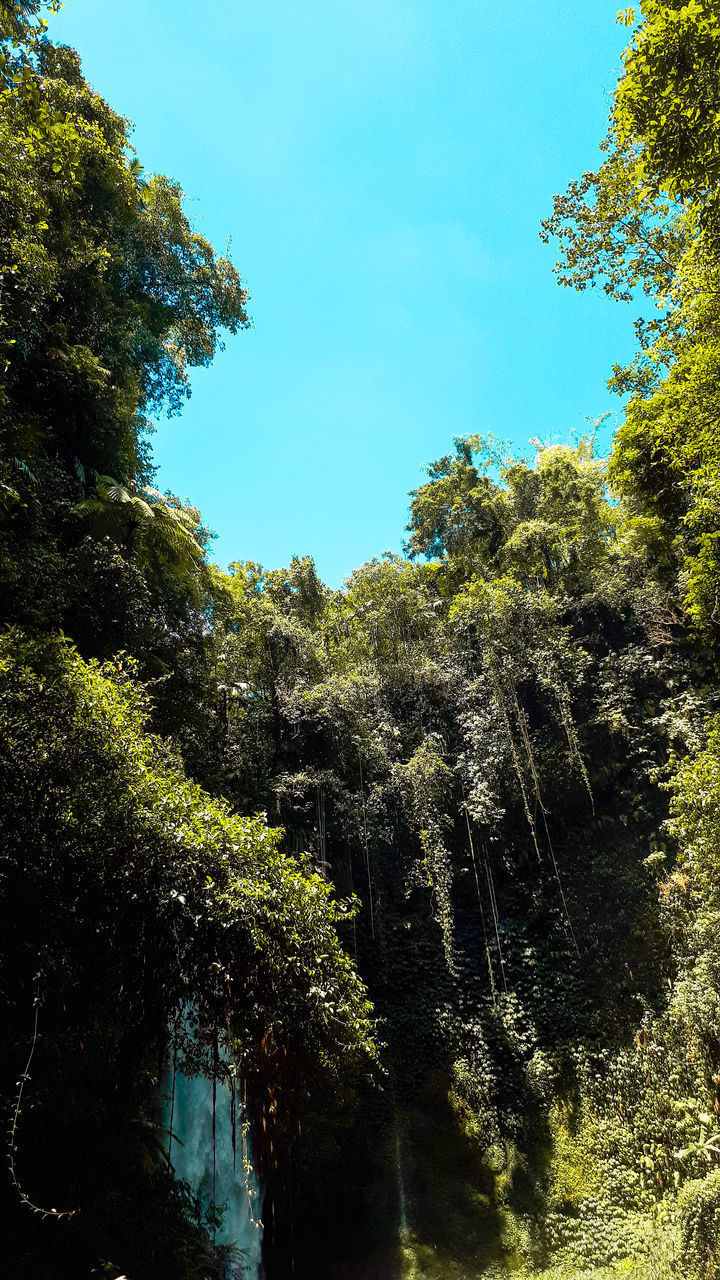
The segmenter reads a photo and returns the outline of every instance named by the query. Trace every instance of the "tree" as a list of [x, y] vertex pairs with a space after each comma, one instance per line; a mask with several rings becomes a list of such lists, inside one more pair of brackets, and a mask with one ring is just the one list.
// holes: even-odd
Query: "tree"
[[[44, 588], [61, 558], [79, 544], [86, 531], [84, 498], [125, 491], [140, 502], [153, 473], [148, 437], [151, 416], [162, 409], [175, 414], [189, 391], [188, 368], [211, 362], [223, 329], [233, 333], [247, 325], [247, 294], [234, 267], [193, 230], [184, 211], [180, 186], [159, 175], [146, 179], [130, 145], [128, 126], [83, 79], [77, 54], [28, 31], [25, 18], [34, 6], [13, 6], [3, 42], [0, 99], [0, 358], [4, 371], [0, 408], [0, 497], [4, 525], [0, 547], [0, 575], [12, 616], [21, 621], [41, 583], [40, 611], [52, 626], [63, 618], [63, 605]], [[182, 518], [153, 519], [155, 542], [163, 529], [177, 545]], [[122, 536], [117, 545], [132, 559]]]
[[605, 164], [555, 200], [554, 214], [543, 225], [543, 236], [556, 235], [560, 244], [559, 280], [580, 289], [603, 279], [607, 294], [628, 302], [641, 287], [653, 302], [656, 315], [637, 324], [641, 352], [627, 369], [616, 367], [610, 385], [630, 397], [610, 463], [609, 477], [626, 504], [630, 533], [667, 586], [673, 586], [697, 630], [714, 637], [720, 616], [720, 520], [716, 498], [719, 480], [717, 376], [718, 265], [720, 261], [720, 220], [717, 206], [720, 174], [720, 99], [718, 92], [720, 26], [714, 6], [694, 0], [689, 4], [646, 1], [641, 7], [641, 20], [624, 56], [624, 68], [615, 95]]
[[[170, 747], [147, 732], [148, 698], [137, 683], [132, 663], [87, 664], [62, 639], [35, 641], [12, 631], [0, 643], [0, 774], [2, 801], [0, 968], [11, 984], [4, 989], [4, 1056], [0, 1088], [8, 1106], [15, 1098], [36, 1008], [39, 1031], [23, 1113], [12, 1135], [13, 1186], [0, 1203], [6, 1263], [19, 1275], [31, 1220], [13, 1213], [17, 1190], [39, 1211], [59, 1210], [58, 1235], [47, 1240], [49, 1274], [74, 1276], [116, 1249], [136, 1276], [185, 1275], [173, 1258], [177, 1241], [165, 1240], [165, 1255], [155, 1259], [143, 1216], [162, 1218], [166, 1175], [155, 1180], [157, 1133], [151, 1123], [161, 1061], [176, 1028], [179, 1059], [187, 1049], [181, 1031], [188, 1008], [192, 1009], [197, 1069], [218, 1070], [217, 1044], [230, 1048], [251, 1099], [257, 1159], [272, 1168], [272, 1138], [292, 1133], [302, 1099], [321, 1079], [329, 1089], [369, 1065], [375, 1053], [368, 1000], [337, 935], [349, 910], [307, 866], [280, 853], [278, 836], [261, 817], [241, 818], [188, 780]], [[138, 1240], [128, 1233], [126, 1215], [138, 1215]], [[29, 1236], [36, 1257], [43, 1256], [43, 1236]], [[146, 1176], [140, 1175], [144, 1143]], [[80, 1208], [77, 1221], [65, 1212]], [[108, 1161], [109, 1134], [115, 1151]]]

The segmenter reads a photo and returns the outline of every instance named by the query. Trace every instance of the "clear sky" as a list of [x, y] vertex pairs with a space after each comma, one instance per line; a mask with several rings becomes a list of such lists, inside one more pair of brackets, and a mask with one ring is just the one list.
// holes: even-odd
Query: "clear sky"
[[136, 126], [133, 141], [145, 169], [172, 175], [186, 190], [193, 224], [221, 250], [231, 237], [233, 259], [250, 289], [254, 328], [231, 339], [210, 369], [193, 373], [193, 396], [180, 418], [159, 422], [155, 443], [159, 485], [192, 498], [218, 536], [213, 552], [219, 563], [251, 558], [273, 568], [309, 552], [331, 586], [372, 555], [401, 548], [409, 490], [423, 480], [423, 466], [449, 450], [454, 435], [490, 431], [524, 446], [531, 437], [564, 438], [618, 403], [605, 387], [613, 363], [632, 350], [632, 312], [595, 294], [579, 295], [556, 286], [552, 251], [538, 240], [538, 221], [549, 212], [553, 193], [596, 162], [627, 31], [615, 24], [616, 0], [319, 0], [67, 0], [64, 12], [51, 20], [50, 35], [79, 49], [89, 82]]

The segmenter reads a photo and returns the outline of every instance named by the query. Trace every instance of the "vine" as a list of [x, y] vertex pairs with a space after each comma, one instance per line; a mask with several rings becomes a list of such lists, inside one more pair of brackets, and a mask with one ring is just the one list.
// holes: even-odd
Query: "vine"
[[33, 1035], [27, 1063], [18, 1083], [19, 1087], [17, 1096], [11, 1109], [11, 1119], [8, 1144], [8, 1161], [11, 1183], [21, 1203], [33, 1213], [40, 1216], [42, 1220], [51, 1219], [58, 1221], [70, 1219], [78, 1213], [77, 1209], [60, 1211], [53, 1208], [47, 1209], [35, 1204], [25, 1192], [18, 1178], [16, 1168], [18, 1127], [25, 1087], [31, 1078], [30, 1070], [38, 1039], [40, 998], [37, 992], [34, 1001], [35, 1013]]

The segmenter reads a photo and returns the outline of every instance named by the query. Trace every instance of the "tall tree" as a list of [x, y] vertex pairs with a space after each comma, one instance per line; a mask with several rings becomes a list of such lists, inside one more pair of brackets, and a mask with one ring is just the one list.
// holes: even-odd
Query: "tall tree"
[[[162, 410], [176, 414], [189, 391], [188, 369], [211, 362], [223, 329], [232, 333], [247, 325], [246, 292], [234, 267], [190, 227], [178, 185], [161, 176], [146, 178], [130, 144], [128, 126], [84, 80], [75, 51], [53, 45], [29, 21], [38, 5], [5, 5], [0, 74], [0, 363], [4, 371], [0, 400], [0, 498], [3, 526], [0, 538], [0, 572], [6, 609], [20, 622], [28, 611], [52, 626], [64, 621], [71, 582], [59, 591], [58, 564], [88, 533], [88, 497], [96, 508], [130, 499], [123, 510], [147, 536], [140, 541], [157, 549], [164, 535], [171, 556], [196, 536], [198, 561], [203, 557], [199, 521], [189, 522], [149, 487], [153, 472], [149, 440], [153, 416]], [[127, 519], [107, 520], [104, 535], [127, 562], [137, 561]]]
[[581, 289], [600, 282], [610, 296], [629, 302], [644, 290], [653, 308], [650, 320], [637, 322], [641, 351], [628, 369], [616, 367], [611, 386], [630, 396], [623, 424], [617, 436], [609, 475], [628, 505], [631, 536], [679, 597], [694, 625], [711, 638], [720, 624], [720, 508], [716, 499], [720, 482], [720, 408], [717, 397], [720, 352], [717, 341], [720, 256], [720, 25], [714, 4], [643, 1], [637, 27], [624, 56], [624, 68], [615, 94], [605, 163], [596, 174], [587, 174], [556, 199], [553, 215], [543, 224], [543, 237], [558, 236], [561, 253], [558, 269], [561, 282]]

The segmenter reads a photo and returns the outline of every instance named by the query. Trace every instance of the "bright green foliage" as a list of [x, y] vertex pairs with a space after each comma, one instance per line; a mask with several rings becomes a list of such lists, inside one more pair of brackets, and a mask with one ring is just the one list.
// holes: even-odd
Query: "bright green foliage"
[[[610, 461], [609, 479], [623, 503], [616, 511], [620, 547], [643, 573], [641, 614], [655, 643], [677, 649], [695, 632], [692, 677], [685, 689], [667, 700], [659, 718], [672, 750], [664, 770], [673, 810], [661, 841], [678, 855], [672, 870], [658, 849], [645, 862], [657, 871], [661, 912], [671, 960], [666, 1001], [646, 1007], [635, 1045], [614, 1052], [598, 1073], [606, 1092], [598, 1096], [587, 1061], [577, 1133], [571, 1145], [577, 1159], [590, 1143], [605, 1176], [613, 1180], [611, 1200], [622, 1205], [621, 1184], [640, 1207], [648, 1192], [659, 1195], [690, 1180], [678, 1203], [679, 1235], [651, 1275], [716, 1275], [716, 1166], [719, 1155], [720, 1024], [717, 878], [720, 832], [717, 801], [720, 748], [717, 722], [707, 714], [716, 697], [716, 643], [720, 595], [720, 479], [717, 328], [718, 192], [720, 141], [720, 27], [715, 5], [646, 2], [629, 48], [614, 103], [606, 164], [558, 198], [543, 233], [560, 237], [560, 281], [582, 288], [604, 277], [607, 294], [630, 301], [641, 286], [656, 306], [655, 317], [637, 325], [641, 351], [629, 369], [616, 369], [611, 385], [631, 395]], [[563, 1145], [556, 1144], [555, 1163], [568, 1159]], [[625, 1171], [635, 1166], [639, 1185]]]
[[[247, 324], [246, 295], [235, 268], [193, 230], [183, 209], [181, 189], [160, 175], [146, 179], [128, 141], [128, 125], [86, 84], [75, 52], [26, 33], [5, 38], [0, 51], [0, 362], [3, 375], [0, 396], [0, 578], [5, 614], [18, 623], [73, 629], [78, 608], [86, 614], [90, 597], [104, 591], [108, 565], [84, 544], [90, 504], [127, 492], [130, 500], [149, 501], [143, 489], [153, 477], [148, 437], [151, 415], [163, 408], [176, 413], [189, 390], [188, 367], [210, 363], [223, 328], [233, 332]], [[127, 567], [124, 595], [133, 595], [137, 547], [124, 520], [106, 521], [105, 533]], [[185, 521], [177, 516], [151, 521], [155, 549], [167, 533], [172, 559]], [[156, 610], [178, 593], [166, 582], [152, 582]], [[29, 6], [11, 6], [16, 18]], [[201, 558], [184, 537], [191, 558]], [[60, 572], [70, 559], [73, 572]], [[122, 646], [132, 637], [116, 636]]]
[[[121, 662], [105, 668], [85, 663], [63, 645], [32, 646], [13, 632], [2, 643], [2, 724], [4, 793], [14, 839], [5, 846], [4, 875], [15, 879], [21, 869], [41, 902], [51, 898], [57, 875], [70, 873], [65, 902], [58, 895], [55, 917], [33, 956], [39, 990], [57, 986], [59, 975], [69, 969], [68, 984], [83, 981], [85, 941], [77, 939], [78, 955], [66, 956], [67, 922], [58, 915], [63, 906], [100, 935], [94, 945], [117, 953], [117, 962], [151, 963], [119, 940], [132, 901], [143, 900], [143, 916], [135, 922], [152, 947], [148, 929], [174, 934], [174, 952], [165, 975], [154, 965], [155, 997], [169, 1010], [194, 995], [225, 1030], [246, 1010], [247, 1026], [236, 1024], [250, 1048], [267, 1034], [270, 1013], [277, 1043], [302, 1045], [305, 1053], [351, 1053], [367, 1031], [363, 993], [333, 932], [345, 909], [332, 902], [328, 885], [277, 851], [278, 837], [260, 818], [238, 818], [186, 779], [166, 747], [146, 732], [147, 700]], [[54, 822], [39, 824], [31, 797], [54, 814]], [[334, 1031], [323, 1045], [330, 1019], [348, 1031], [333, 1048]], [[42, 913], [29, 902], [27, 885], [23, 907], [28, 918]], [[126, 984], [123, 1000], [132, 1011], [132, 993]], [[272, 992], [271, 1004], [263, 1009], [263, 993]]]
[[560, 284], [582, 290], [602, 285], [605, 295], [618, 301], [631, 301], [635, 290], [641, 287], [649, 296], [661, 298], [667, 293], [673, 278], [674, 266], [687, 241], [681, 206], [670, 198], [649, 195], [639, 183], [637, 156], [633, 148], [620, 145], [614, 130], [600, 146], [608, 158], [597, 172], [589, 171], [570, 183], [566, 193], [555, 196], [553, 214], [541, 223], [541, 237], [546, 244], [553, 235], [559, 242], [561, 257], [555, 269]]
[[[590, 588], [614, 526], [612, 511], [603, 494], [603, 463], [594, 457], [591, 442], [583, 442], [576, 452], [564, 446], [539, 449], [535, 467], [499, 455], [494, 441], [475, 436], [456, 441], [456, 456], [443, 458], [429, 469], [430, 482], [413, 493], [408, 552], [449, 560], [456, 575], [466, 578], [506, 572], [525, 587], [544, 587], [553, 592], [577, 593]], [[499, 487], [485, 473], [492, 465], [499, 465], [503, 486]], [[480, 468], [474, 462], [479, 454]]]
[[720, 1273], [720, 1173], [716, 1172], [704, 1180], [688, 1183], [680, 1197], [678, 1207], [683, 1264], [688, 1280], [714, 1280]]
[[[487, 476], [480, 474], [473, 464], [473, 455], [480, 448], [480, 439], [456, 440], [456, 454], [441, 459], [429, 468], [429, 482], [413, 494], [408, 551], [413, 555], [423, 554], [436, 557], [450, 556], [463, 572], [472, 572], [472, 559], [478, 563], [493, 562], [504, 539], [506, 499]], [[495, 460], [491, 454], [485, 466]]]
[[667, 584], [671, 582], [695, 626], [712, 637], [717, 627], [720, 563], [717, 495], [719, 479], [717, 382], [718, 252], [720, 245], [717, 194], [720, 171], [720, 23], [715, 5], [708, 3], [658, 3], [646, 0], [637, 30], [625, 54], [624, 69], [616, 93], [605, 163], [597, 174], [587, 174], [556, 199], [554, 213], [543, 225], [543, 237], [557, 236], [561, 250], [560, 281], [582, 289], [603, 279], [607, 294], [629, 302], [641, 287], [656, 309], [650, 320], [636, 322], [641, 351], [629, 368], [616, 368], [611, 384], [620, 392], [631, 392], [625, 421], [618, 432], [610, 472], [612, 483], [627, 503], [630, 537]]
[[716, 390], [720, 359], [716, 335], [718, 314], [717, 271], [706, 263], [707, 245], [702, 243], [687, 254], [678, 273], [675, 289], [683, 329], [678, 335], [661, 335], [649, 355], [670, 367], [666, 377], [644, 395], [637, 395], [629, 403], [625, 421], [618, 433], [611, 474], [616, 487], [626, 496], [631, 517], [639, 521], [646, 537], [674, 577], [680, 568], [683, 601], [695, 625], [712, 636], [717, 625], [720, 575], [720, 529], [717, 498], [720, 469], [719, 432], [720, 410]]
[[7, 40], [18, 46], [21, 42], [29, 43], [46, 29], [47, 19], [38, 17], [41, 12], [57, 12], [61, 5], [61, 0], [2, 0], [0, 7], [0, 39]]
[[672, 787], [674, 795], [672, 830], [682, 851], [681, 869], [690, 877], [691, 884], [702, 896], [702, 900], [708, 908], [720, 908], [718, 893], [718, 870], [720, 865], [720, 723], [715, 716], [709, 721], [707, 742], [703, 749], [682, 762], [673, 779]]
[[190, 591], [207, 577], [204, 555], [208, 539], [198, 509], [182, 505], [173, 495], [163, 495], [148, 484], [134, 492], [107, 476], [98, 476], [93, 495], [82, 502], [79, 508], [89, 516], [92, 535], [95, 539], [107, 538], [128, 549], [145, 579], [161, 587], [164, 573], [169, 572], [177, 582], [182, 582]]
[[652, 192], [659, 190], [680, 198], [714, 202], [720, 175], [720, 158], [717, 141], [720, 124], [720, 22], [716, 6], [709, 0], [643, 0], [641, 24], [625, 55], [625, 70], [618, 86], [614, 117], [619, 136], [639, 152], [639, 172], [643, 186]]
[[30, 62], [20, 57], [7, 59], [1, 109], [3, 301], [6, 420], [15, 433], [9, 440], [17, 455], [30, 463], [34, 453], [32, 439], [42, 425], [53, 443], [78, 461], [86, 473], [108, 473], [130, 481], [143, 478], [146, 468], [139, 439], [144, 414], [164, 404], [176, 411], [187, 388], [187, 365], [209, 363], [215, 351], [218, 328], [245, 325], [244, 295], [235, 270], [192, 230], [182, 209], [180, 189], [163, 178], [143, 179], [139, 164], [129, 156], [127, 126], [84, 81], [75, 52], [41, 43]]

